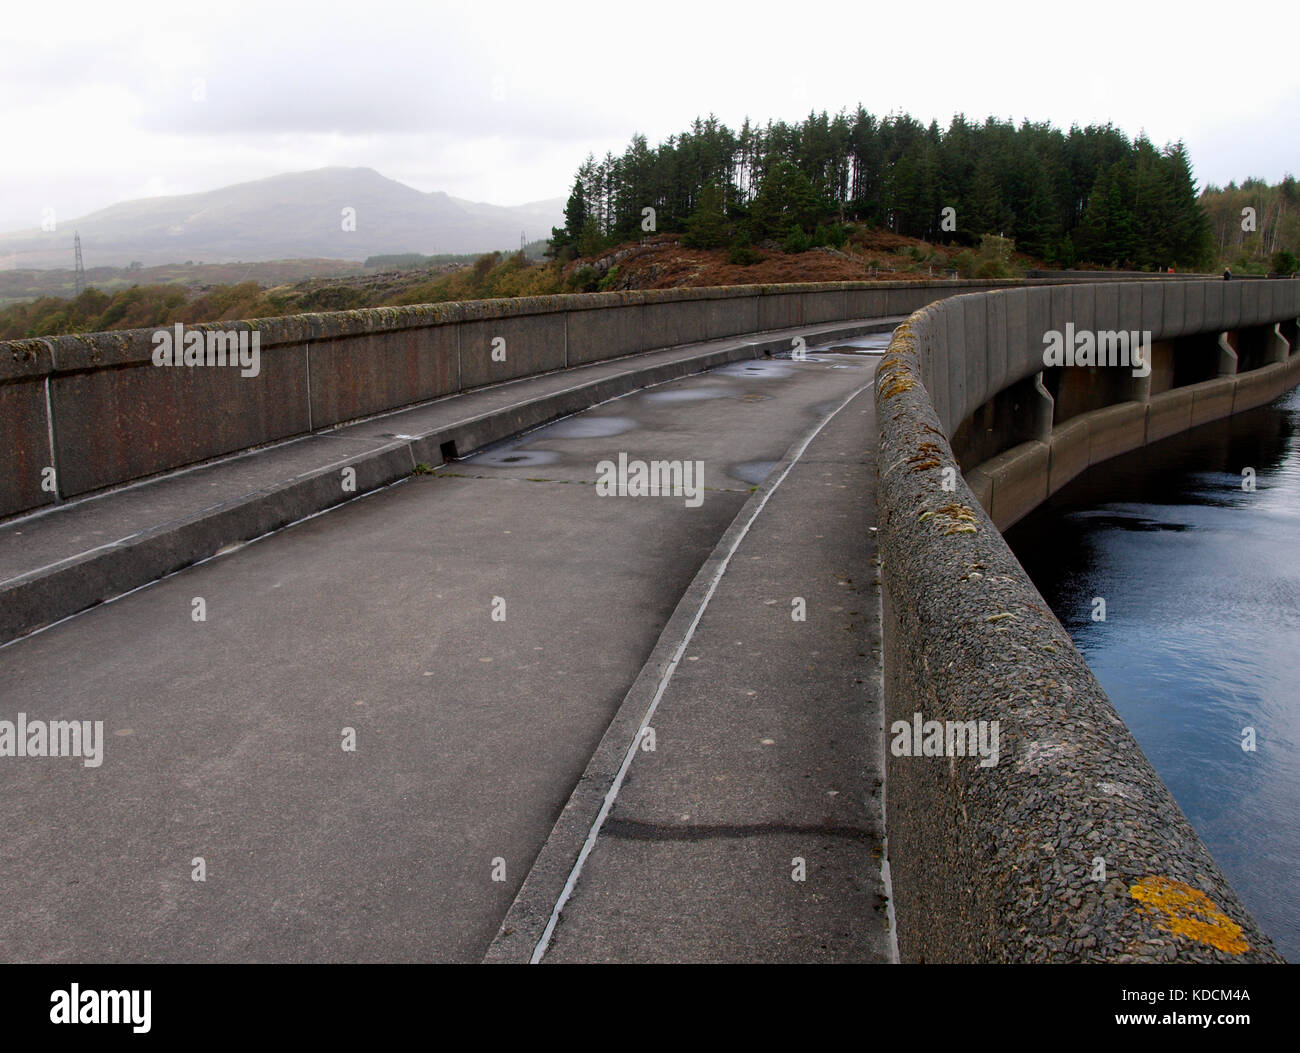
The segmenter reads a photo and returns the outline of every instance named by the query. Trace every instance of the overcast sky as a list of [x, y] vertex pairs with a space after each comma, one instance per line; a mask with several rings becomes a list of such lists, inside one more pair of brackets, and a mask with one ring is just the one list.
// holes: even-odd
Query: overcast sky
[[1132, 136], [1142, 130], [1157, 144], [1183, 139], [1202, 183], [1300, 174], [1300, 64], [1291, 60], [1300, 19], [1294, 1], [1227, 5], [1120, 2], [997, 4], [802, 0], [789, 4], [680, 2], [574, 4], [537, 0], [310, 2], [53, 2], [6, 5], [0, 35], [0, 231], [36, 227], [45, 207], [54, 207], [60, 224], [118, 200], [204, 190], [279, 173], [332, 165], [367, 166], [411, 186], [504, 205], [567, 195], [575, 169], [588, 153], [619, 152], [636, 131], [655, 143], [711, 111], [730, 126], [863, 106], [878, 116], [901, 110], [945, 126], [954, 113], [1081, 125], [1111, 121]]

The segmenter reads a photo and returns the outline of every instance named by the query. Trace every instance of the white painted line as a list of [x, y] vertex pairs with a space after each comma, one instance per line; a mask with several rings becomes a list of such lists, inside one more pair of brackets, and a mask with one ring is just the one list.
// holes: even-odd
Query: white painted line
[[889, 859], [889, 848], [887, 814], [887, 784], [885, 778], [887, 770], [886, 742], [888, 738], [885, 727], [884, 642], [883, 609], [883, 571], [877, 549], [877, 622], [881, 630], [879, 669], [877, 687], [880, 710], [881, 747], [880, 752], [882, 845], [881, 858], [881, 876], [887, 903], [887, 917], [889, 928], [889, 949], [891, 962], [896, 963], [900, 961], [897, 936], [897, 924]]
[[122, 593], [112, 596], [81, 610], [0, 644], [1, 650], [53, 629], [64, 623], [83, 616], [181, 574], [231, 554], [247, 546], [360, 500], [367, 498], [408, 482], [408, 476], [305, 516], [246, 541], [233, 543], [210, 555]]
[[42, 574], [57, 567], [79, 560], [94, 553], [119, 546], [139, 536], [141, 532], [137, 532], [113, 541], [105, 543], [31, 570], [25, 571], [20, 575], [0, 581], [0, 588], [5, 588], [18, 581], [28, 577]]
[[530, 965], [539, 963], [547, 951], [562, 910], [570, 897], [587, 859], [597, 840], [600, 831], [616, 799], [645, 730], [649, 725], [718, 585], [732, 558], [771, 496], [781, 484], [811, 443], [829, 422], [847, 405], [874, 385], [874, 380], [857, 389], [819, 423], [799, 446], [790, 462], [768, 489], [735, 538], [710, 582], [707, 590], [683, 638], [660, 680], [654, 696], [627, 751], [620, 767], [549, 917], [547, 925], [530, 958]]

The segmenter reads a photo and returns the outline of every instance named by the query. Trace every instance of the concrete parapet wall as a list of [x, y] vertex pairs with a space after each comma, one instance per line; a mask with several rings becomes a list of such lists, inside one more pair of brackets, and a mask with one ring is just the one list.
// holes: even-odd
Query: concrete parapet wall
[[50, 372], [50, 353], [47, 341], [15, 341], [0, 349], [0, 378], [8, 382], [0, 383], [0, 442], [7, 454], [0, 461], [0, 515], [53, 503], [57, 499], [52, 487], [43, 490], [43, 470], [52, 464], [47, 406], [47, 378]]
[[384, 412], [385, 410], [446, 395], [461, 388], [456, 327], [437, 327], [429, 329], [406, 329], [387, 334], [362, 334], [308, 344], [310, 377], [310, 426], [317, 429]]
[[[987, 295], [982, 338], [967, 296], [948, 299], [916, 312], [896, 333], [877, 377], [879, 540], [884, 590], [886, 741], [897, 745], [895, 729], [916, 721], [1000, 723], [998, 763], [986, 766], [978, 756], [910, 756], [891, 748], [887, 761], [888, 832], [900, 951], [905, 961], [1096, 961], [1281, 962], [1281, 958], [1239, 900], [999, 532], [1091, 464], [1270, 398], [1300, 380], [1293, 361], [1087, 412], [1053, 429], [1049, 439], [1025, 442], [960, 475], [955, 493], [941, 485], [947, 468], [958, 469], [948, 438], [988, 398], [1042, 369], [1042, 333], [1067, 321], [1103, 328], [1150, 329], [1155, 340], [1224, 330], [1235, 312], [1260, 325], [1261, 283], [1180, 282], [1176, 287], [1146, 281], [1087, 290], [1025, 289]], [[974, 358], [1000, 379], [981, 393]], [[1287, 311], [1294, 290], [1274, 291]], [[948, 358], [962, 357], [960, 373]]]
[[[257, 334], [260, 366], [256, 376], [241, 376], [238, 367], [155, 366], [154, 329], [0, 343], [0, 437], [9, 453], [0, 472], [0, 518], [132, 481], [481, 386], [657, 349], [786, 328], [909, 312], [950, 295], [1016, 286], [1017, 282], [921, 281], [754, 286], [549, 296], [328, 313], [184, 327], [186, 332]], [[971, 384], [983, 391], [985, 365], [972, 366]], [[1050, 287], [1054, 279], [1026, 283]]]
[[[952, 299], [915, 314], [896, 334], [881, 364], [875, 391], [879, 432], [879, 546], [884, 587], [885, 711], [889, 853], [901, 956], [906, 961], [1017, 962], [1282, 962], [1228, 883], [998, 531], [995, 521], [1046, 495], [1053, 451], [1060, 447], [1062, 474], [1079, 465], [1081, 449], [1098, 450], [1095, 423], [1120, 434], [1109, 446], [1143, 441], [1148, 408], [1138, 403], [1089, 414], [1052, 437], [1054, 443], [1030, 442], [986, 463], [946, 491], [945, 472], [956, 467], [946, 425], [932, 404], [926, 376], [945, 375], [944, 346], [932, 337], [950, 332], [945, 313], [966, 307]], [[908, 755], [897, 747], [916, 721], [1000, 728], [996, 764], [986, 755]]]
[[237, 367], [157, 367], [152, 363], [150, 331], [139, 331], [50, 340], [53, 362], [49, 385], [54, 455], [60, 496], [77, 496], [113, 483], [139, 478], [230, 452], [302, 434], [309, 430], [307, 343], [262, 344], [258, 377], [242, 377]]

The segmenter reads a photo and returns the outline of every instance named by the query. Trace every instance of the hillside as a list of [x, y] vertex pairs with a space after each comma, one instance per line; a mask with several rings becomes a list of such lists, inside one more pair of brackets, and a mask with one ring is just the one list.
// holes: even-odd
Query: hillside
[[[280, 175], [201, 193], [126, 201], [76, 219], [60, 217], [56, 231], [33, 229], [0, 236], [0, 268], [68, 267], [72, 263], [74, 231], [80, 234], [86, 266], [126, 266], [134, 261], [149, 266], [189, 260], [216, 263], [316, 257], [358, 261], [374, 255], [397, 253], [471, 253], [519, 247], [521, 232], [530, 240], [549, 235], [551, 227], [563, 221], [561, 200], [506, 207], [466, 201], [438, 192], [424, 193], [368, 168], [335, 167]], [[346, 229], [344, 209], [354, 210], [355, 229]]]
[[1030, 258], [1010, 254], [1010, 243], [988, 238], [980, 253], [862, 227], [852, 227], [843, 248], [789, 253], [770, 248], [754, 250], [752, 265], [732, 263], [729, 251], [684, 248], [678, 235], [663, 235], [614, 247], [588, 258], [536, 262], [521, 254], [486, 253], [469, 267], [447, 262], [423, 268], [322, 276], [268, 285], [252, 280], [212, 285], [157, 283], [105, 290], [93, 286], [75, 298], [48, 296], [0, 309], [0, 339], [264, 317], [309, 312], [571, 292], [694, 287], [739, 284], [867, 280], [906, 280], [930, 277], [1011, 275], [1040, 264]]

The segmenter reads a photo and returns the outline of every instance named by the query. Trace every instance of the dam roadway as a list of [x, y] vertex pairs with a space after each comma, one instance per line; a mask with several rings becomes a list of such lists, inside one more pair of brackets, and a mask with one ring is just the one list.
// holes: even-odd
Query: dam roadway
[[[643, 389], [358, 498], [0, 647], [0, 715], [103, 721], [103, 762], [7, 757], [0, 761], [0, 791], [8, 818], [0, 839], [0, 884], [13, 908], [0, 917], [0, 956], [11, 962], [300, 962], [556, 960], [895, 961], [883, 836], [879, 591], [874, 546], [875, 357], [858, 348], [791, 359], [753, 359]], [[631, 460], [702, 463], [703, 497], [600, 495], [597, 464], [623, 453]]]

